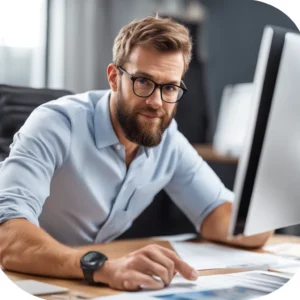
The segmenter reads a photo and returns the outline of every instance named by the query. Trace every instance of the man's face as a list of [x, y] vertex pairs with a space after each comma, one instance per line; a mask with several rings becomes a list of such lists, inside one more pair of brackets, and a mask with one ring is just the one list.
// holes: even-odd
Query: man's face
[[[152, 95], [146, 98], [138, 97], [133, 91], [133, 83], [129, 76], [125, 74], [119, 74], [116, 108], [116, 117], [127, 139], [136, 144], [148, 147], [152, 147], [157, 145], [161, 142], [163, 133], [170, 124], [176, 112], [177, 104], [167, 103], [162, 100], [160, 89], [156, 88]], [[151, 79], [157, 83], [164, 84], [168, 83], [171, 84], [180, 85], [181, 77], [183, 73], [184, 63], [182, 53], [180, 52], [161, 53], [138, 46], [132, 52], [127, 63], [121, 67], [134, 77], [143, 77]]]

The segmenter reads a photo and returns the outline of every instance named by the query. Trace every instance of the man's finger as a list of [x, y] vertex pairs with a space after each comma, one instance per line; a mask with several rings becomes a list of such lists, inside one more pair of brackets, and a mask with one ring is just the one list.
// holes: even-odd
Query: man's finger
[[165, 282], [166, 286], [167, 285], [170, 283], [174, 276], [175, 270], [175, 263], [160, 251], [149, 251], [147, 254], [148, 257], [153, 261], [163, 266], [167, 269], [168, 273], [168, 283]]
[[183, 277], [189, 280], [197, 280], [198, 276], [198, 274], [197, 270], [196, 270], [185, 262], [173, 251], [166, 248], [162, 247], [163, 248], [162, 250], [164, 254], [172, 260], [175, 264], [175, 270], [179, 272]]
[[138, 270], [143, 273], [151, 276], [155, 276], [159, 278], [163, 281], [164, 285], [168, 285], [169, 284], [171, 279], [170, 280], [169, 271], [164, 266], [152, 260], [146, 256], [143, 256], [142, 262], [137, 266], [136, 270]]

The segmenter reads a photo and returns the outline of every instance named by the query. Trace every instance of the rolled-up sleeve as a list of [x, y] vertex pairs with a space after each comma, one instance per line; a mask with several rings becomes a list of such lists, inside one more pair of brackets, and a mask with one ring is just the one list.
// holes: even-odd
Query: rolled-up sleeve
[[23, 126], [15, 135], [11, 147], [10, 155], [4, 161], [0, 163], [0, 223], [13, 218], [25, 218], [34, 224], [39, 225], [38, 218], [42, 210], [43, 205], [50, 192], [50, 184], [55, 169], [60, 167], [67, 155], [71, 136], [71, 126], [67, 117], [53, 106], [40, 106], [32, 113]]
[[206, 162], [201, 158], [193, 147], [181, 133], [177, 131], [172, 138], [176, 141], [177, 151], [179, 151], [177, 164], [174, 174], [171, 180], [165, 188], [167, 193], [176, 204], [186, 215], [194, 225], [197, 231], [199, 232], [202, 223], [206, 216], [220, 205], [228, 201], [232, 201], [233, 197], [233, 193], [226, 188], [219, 178]]

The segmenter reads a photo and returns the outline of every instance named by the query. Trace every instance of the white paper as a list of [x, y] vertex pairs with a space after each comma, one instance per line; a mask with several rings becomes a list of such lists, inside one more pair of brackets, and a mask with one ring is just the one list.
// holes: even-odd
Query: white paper
[[272, 252], [279, 255], [291, 257], [295, 258], [300, 259], [300, 244], [296, 243], [279, 243], [281, 244], [269, 245], [265, 246], [264, 249], [266, 251]]
[[192, 233], [185, 233], [187, 234], [182, 234], [166, 236], [161, 236], [153, 237], [152, 239], [158, 240], [162, 240], [171, 242], [175, 242], [184, 241], [196, 238], [197, 236], [196, 234]]
[[181, 258], [195, 269], [199, 270], [225, 268], [242, 268], [254, 270], [265, 270], [286, 267], [291, 267], [300, 266], [300, 261], [296, 261], [292, 259], [280, 257], [272, 254], [262, 253], [256, 253], [248, 251], [211, 244], [204, 244], [185, 242], [172, 242], [171, 244], [174, 249]]
[[23, 290], [33, 295], [44, 295], [48, 294], [61, 293], [68, 292], [68, 289], [66, 288], [55, 285], [50, 284], [41, 282], [34, 280], [18, 280], [13, 282]]
[[298, 264], [297, 266], [291, 267], [281, 267], [275, 268], [276, 271], [285, 273], [294, 274], [299, 273], [300, 271], [300, 267]]

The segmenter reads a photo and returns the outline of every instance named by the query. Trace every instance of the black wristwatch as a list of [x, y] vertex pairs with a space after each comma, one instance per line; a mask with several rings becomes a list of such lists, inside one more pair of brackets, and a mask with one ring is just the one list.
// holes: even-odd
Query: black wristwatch
[[90, 251], [81, 257], [80, 261], [80, 265], [83, 272], [84, 277], [87, 282], [92, 285], [98, 285], [102, 283], [96, 283], [93, 278], [94, 272], [103, 266], [103, 265], [108, 258], [103, 254], [99, 252], [95, 251]]

